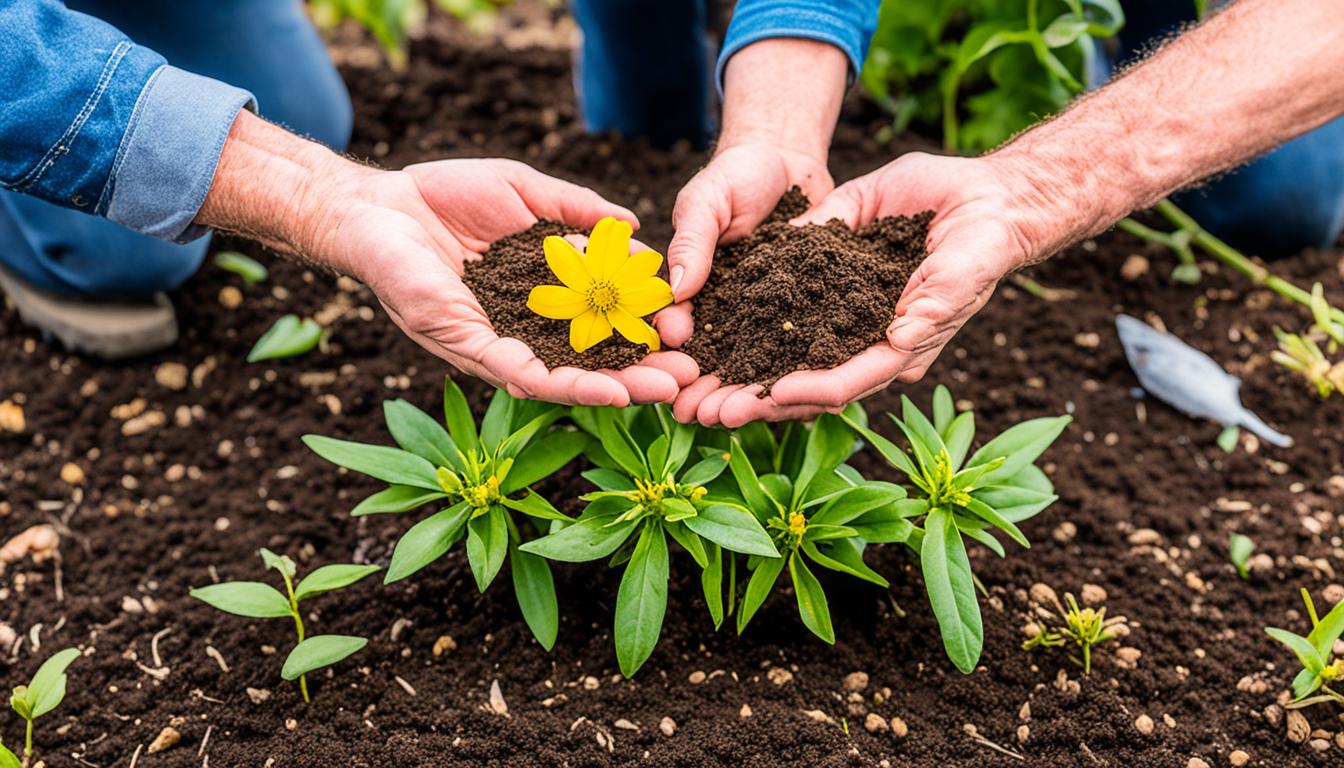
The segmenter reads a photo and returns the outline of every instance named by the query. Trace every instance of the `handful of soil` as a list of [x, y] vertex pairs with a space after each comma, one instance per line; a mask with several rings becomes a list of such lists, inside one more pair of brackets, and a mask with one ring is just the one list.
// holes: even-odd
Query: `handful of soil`
[[473, 291], [499, 336], [516, 338], [526, 343], [549, 368], [572, 366], [590, 370], [605, 368], [620, 369], [635, 364], [647, 354], [646, 346], [631, 343], [618, 333], [581, 354], [575, 352], [569, 341], [570, 322], [545, 318], [527, 308], [527, 299], [534, 286], [560, 283], [546, 263], [543, 242], [546, 236], [585, 233], [583, 229], [548, 220], [540, 220], [527, 230], [502, 238], [491, 245], [481, 259], [465, 264], [464, 283]]
[[823, 225], [791, 226], [787, 220], [808, 210], [808, 199], [795, 187], [780, 200], [774, 212], [750, 235], [717, 251], [709, 279], [700, 293], [692, 298], [696, 328], [684, 348], [705, 373], [718, 376], [724, 384], [761, 384], [768, 387], [786, 374], [800, 370], [832, 368], [885, 338], [885, 331], [895, 317], [895, 305], [911, 275], [926, 255], [927, 230], [934, 213], [930, 210], [912, 217], [884, 217], [855, 232], [836, 219]]

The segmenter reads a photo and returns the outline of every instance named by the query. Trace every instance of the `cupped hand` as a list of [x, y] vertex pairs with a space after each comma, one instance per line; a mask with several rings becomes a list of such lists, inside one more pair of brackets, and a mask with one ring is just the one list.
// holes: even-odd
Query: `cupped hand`
[[549, 369], [522, 340], [499, 336], [462, 276], [466, 262], [480, 257], [494, 240], [527, 229], [542, 217], [589, 229], [603, 217], [612, 216], [638, 224], [632, 211], [608, 202], [589, 189], [547, 176], [517, 161], [464, 159], [417, 164], [395, 173], [365, 169], [338, 183], [341, 188], [328, 191], [330, 213], [320, 218], [307, 252], [361, 279], [377, 295], [395, 323], [418, 344], [460, 370], [507, 390], [514, 396], [571, 404], [624, 406], [634, 402], [668, 402], [699, 373], [693, 361], [679, 352], [656, 352], [637, 365], [618, 371], [588, 371], [572, 367]]
[[988, 159], [942, 157], [913, 152], [873, 172], [843, 184], [791, 223], [823, 223], [835, 218], [856, 229], [882, 217], [936, 211], [928, 235], [929, 254], [917, 268], [894, 307], [894, 318], [883, 340], [833, 369], [793, 372], [778, 380], [762, 398], [762, 386], [718, 387], [702, 378], [684, 389], [673, 407], [678, 418], [734, 428], [750, 421], [806, 418], [822, 412], [835, 412], [847, 404], [884, 389], [894, 381], [909, 383], [920, 380], [952, 336], [987, 302], [1001, 277], [1049, 254], [1036, 244], [1049, 240], [1043, 234], [1049, 222], [1039, 222], [1031, 201], [1033, 195], [1010, 170]]

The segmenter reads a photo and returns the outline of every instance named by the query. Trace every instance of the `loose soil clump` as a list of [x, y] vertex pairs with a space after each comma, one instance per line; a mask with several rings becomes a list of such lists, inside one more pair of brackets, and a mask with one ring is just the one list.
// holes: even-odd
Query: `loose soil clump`
[[516, 338], [528, 344], [536, 355], [550, 368], [573, 366], [592, 370], [605, 368], [620, 369], [635, 364], [648, 353], [644, 346], [631, 343], [618, 333], [581, 354], [575, 352], [569, 341], [570, 321], [549, 319], [535, 313], [526, 306], [532, 287], [549, 284], [558, 285], [559, 281], [547, 266], [542, 243], [546, 237], [582, 233], [581, 229], [550, 220], [540, 220], [527, 230], [504, 237], [492, 244], [480, 260], [467, 263], [463, 280], [475, 294], [499, 336]]
[[694, 300], [696, 328], [685, 348], [705, 372], [718, 376], [723, 383], [770, 385], [786, 374], [800, 370], [832, 368], [882, 340], [894, 316], [895, 302], [926, 253], [925, 244], [932, 211], [909, 217], [885, 217], [855, 232], [836, 219], [824, 225], [791, 226], [788, 220], [808, 209], [808, 200], [796, 187], [784, 196], [768, 219], [749, 236], [718, 250], [707, 285]]

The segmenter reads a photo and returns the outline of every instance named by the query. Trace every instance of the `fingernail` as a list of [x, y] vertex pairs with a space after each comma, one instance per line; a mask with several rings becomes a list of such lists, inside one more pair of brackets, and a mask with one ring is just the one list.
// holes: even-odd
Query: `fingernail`
[[932, 334], [933, 329], [931, 323], [923, 318], [911, 317], [897, 319], [888, 329], [887, 336], [892, 347], [898, 351], [905, 352], [912, 352]]
[[682, 282], [684, 278], [684, 267], [679, 265], [671, 267], [670, 273], [670, 286], [675, 297], [678, 293]]

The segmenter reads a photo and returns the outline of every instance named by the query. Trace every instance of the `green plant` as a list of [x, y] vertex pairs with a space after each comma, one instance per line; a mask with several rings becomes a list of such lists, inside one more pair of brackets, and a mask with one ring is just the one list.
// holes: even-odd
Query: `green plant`
[[892, 132], [902, 132], [912, 121], [930, 125], [941, 123], [944, 146], [950, 150], [977, 151], [993, 148], [1026, 127], [1059, 110], [1090, 81], [1096, 64], [1096, 39], [1113, 35], [1124, 25], [1124, 15], [1118, 0], [883, 0], [878, 25], [861, 78], [869, 94], [893, 116]]
[[[308, 6], [315, 23], [326, 30], [348, 18], [353, 19], [369, 31], [382, 48], [390, 66], [396, 70], [404, 70], [407, 62], [407, 40], [412, 33], [423, 25], [427, 15], [427, 3], [423, 0], [308, 0]], [[506, 4], [512, 0], [435, 0], [440, 8], [461, 21], [475, 33], [486, 34], [494, 29], [499, 6]]]
[[0, 742], [0, 768], [23, 768], [22, 764], [18, 757]]
[[1220, 449], [1229, 454], [1233, 453], [1236, 449], [1240, 436], [1241, 429], [1236, 425], [1225, 427], [1219, 434], [1216, 439], [1216, 443]]
[[294, 314], [288, 314], [281, 317], [259, 338], [250, 351], [247, 357], [249, 363], [272, 359], [300, 356], [310, 351], [318, 346], [326, 332], [324, 328], [314, 320], [300, 317]]
[[[838, 416], [823, 414], [808, 429], [796, 424], [787, 426], [777, 442], [767, 429], [745, 430], [731, 438], [729, 466], [742, 504], [769, 530], [781, 558], [750, 557], [745, 565], [751, 574], [736, 613], [736, 628], [740, 634], [771, 592], [780, 575], [786, 568], [795, 593], [799, 614], [805, 626], [826, 643], [836, 642], [827, 597], [809, 563], [887, 588], [888, 582], [863, 561], [864, 542], [902, 540], [910, 527], [905, 519], [910, 510], [905, 489], [895, 484], [866, 480], [844, 463], [859, 445], [854, 434]], [[858, 404], [848, 407], [849, 419], [867, 420]], [[734, 589], [728, 592], [731, 610]]]
[[[10, 701], [12, 709], [26, 721], [24, 756], [25, 764], [33, 755], [33, 741], [34, 721], [53, 710], [62, 702], [66, 694], [67, 682], [66, 670], [81, 654], [77, 649], [67, 648], [53, 655], [42, 664], [27, 685], [15, 687]], [[17, 762], [12, 752], [0, 746], [0, 766], [9, 761]]]
[[[1050, 480], [1034, 463], [1072, 420], [1067, 416], [1032, 419], [1009, 428], [968, 456], [976, 433], [973, 412], [957, 414], [949, 391], [941, 385], [934, 391], [931, 421], [906, 397], [902, 397], [902, 417], [888, 414], [910, 445], [910, 453], [845, 414], [844, 418], [887, 462], [907, 477], [919, 496], [894, 506], [900, 517], [889, 519], [887, 541], [903, 541], [918, 554], [930, 601], [940, 627], [945, 650], [955, 665], [966, 674], [973, 671], [983, 649], [983, 626], [964, 538], [971, 538], [1004, 557], [1004, 548], [991, 531], [998, 530], [1025, 548], [1030, 544], [1016, 525], [1036, 515], [1056, 500]], [[922, 529], [916, 521], [922, 517]]]
[[[547, 533], [549, 524], [574, 522], [529, 487], [560, 469], [583, 451], [590, 439], [580, 431], [552, 428], [565, 409], [549, 404], [515, 399], [502, 389], [494, 393], [478, 431], [464, 394], [451, 379], [444, 380], [444, 425], [403, 399], [384, 402], [385, 421], [397, 447], [364, 444], [315, 435], [303, 436], [304, 443], [325, 460], [391, 484], [360, 502], [350, 513], [355, 516], [407, 512], [443, 499], [450, 505], [412, 526], [396, 544], [384, 582], [391, 583], [404, 579], [446, 554], [465, 535], [468, 562], [479, 590], [484, 592], [509, 559], [515, 593], [524, 618], [539, 643], [549, 651], [558, 631], [558, 611], [552, 576], [545, 560], [520, 547], [529, 526], [538, 534]], [[530, 522], [526, 527], [515, 513], [521, 513]]]
[[685, 549], [705, 572], [721, 574], [725, 550], [766, 558], [779, 558], [767, 532], [733, 497], [713, 492], [707, 487], [722, 474], [727, 463], [720, 448], [708, 448], [697, 462], [687, 466], [707, 431], [675, 422], [666, 406], [627, 408], [574, 408], [573, 419], [597, 439], [584, 453], [595, 466], [582, 475], [600, 489], [581, 498], [588, 503], [576, 522], [522, 546], [521, 551], [563, 562], [585, 562], [613, 555], [611, 566], [625, 565], [615, 607], [614, 641], [621, 672], [631, 677], [648, 658], [660, 635], [665, 613], [670, 565], [668, 536]]
[[1106, 609], [1081, 608], [1071, 593], [1065, 593], [1066, 608], [1060, 604], [1051, 589], [1047, 601], [1053, 603], [1054, 614], [1050, 614], [1047, 606], [1040, 606], [1054, 623], [1044, 625], [1033, 623], [1028, 625], [1029, 639], [1023, 643], [1022, 648], [1028, 650], [1040, 647], [1060, 647], [1071, 641], [1080, 649], [1082, 657], [1072, 659], [1084, 668], [1084, 675], [1090, 675], [1092, 651], [1094, 647], [1118, 637], [1111, 630], [1126, 621], [1123, 617], [1106, 618]]
[[267, 279], [269, 273], [265, 266], [238, 251], [220, 251], [215, 258], [215, 264], [220, 268], [237, 275], [248, 284], [257, 284]]
[[[1344, 696], [1329, 685], [1344, 678], [1344, 658], [1332, 658], [1334, 645], [1344, 632], [1344, 600], [1335, 605], [1324, 618], [1319, 618], [1309, 591], [1304, 588], [1300, 591], [1313, 627], [1305, 638], [1287, 630], [1269, 627], [1265, 628], [1267, 634], [1293, 651], [1304, 668], [1295, 676], [1292, 685], [1295, 699], [1289, 708], [1298, 708], [1329, 701], [1344, 704]], [[1318, 690], [1322, 693], [1312, 697]]]
[[1242, 579], [1249, 579], [1249, 569], [1248, 565], [1250, 557], [1255, 547], [1254, 542], [1247, 536], [1237, 533], [1232, 533], [1229, 538], [1229, 558]]
[[369, 642], [363, 638], [337, 635], [323, 635], [307, 637], [300, 607], [303, 601], [351, 585], [380, 570], [378, 566], [365, 566], [350, 564], [333, 564], [320, 567], [295, 584], [297, 567], [289, 557], [277, 555], [264, 547], [259, 554], [267, 569], [274, 569], [280, 573], [287, 591], [283, 594], [269, 585], [261, 582], [226, 582], [191, 590], [189, 595], [227, 613], [250, 618], [291, 618], [295, 624], [297, 643], [282, 667], [282, 677], [288, 681], [298, 680], [304, 701], [310, 702], [306, 674], [333, 665], [362, 649]]
[[1279, 349], [1271, 351], [1270, 358], [1277, 364], [1299, 375], [1314, 387], [1318, 397], [1325, 398], [1335, 392], [1344, 390], [1344, 361], [1333, 363], [1327, 358], [1317, 342], [1310, 334], [1296, 334], [1288, 333], [1276, 327], [1274, 331]]

